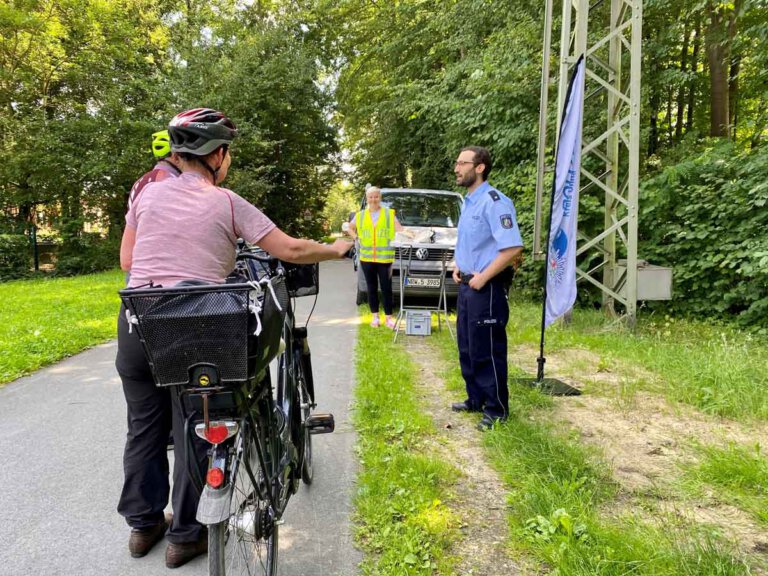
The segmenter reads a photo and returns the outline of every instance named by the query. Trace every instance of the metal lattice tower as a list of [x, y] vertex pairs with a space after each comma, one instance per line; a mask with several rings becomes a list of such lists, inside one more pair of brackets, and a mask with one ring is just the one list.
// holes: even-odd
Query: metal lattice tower
[[[585, 192], [595, 188], [604, 199], [604, 224], [603, 231], [590, 238], [580, 232], [576, 261], [589, 263], [589, 270], [577, 269], [578, 281], [589, 281], [603, 292], [603, 309], [613, 314], [615, 301], [624, 306], [628, 322], [634, 325], [637, 300], [637, 264], [638, 196], [641, 86], [642, 0], [598, 0], [591, 5], [587, 0], [562, 0], [562, 12], [558, 86], [557, 131], [558, 135], [570, 71], [582, 53], [586, 56], [586, 77], [580, 185], [580, 201]], [[550, 78], [551, 46], [554, 0], [545, 0], [544, 40], [534, 238], [534, 257], [546, 257], [546, 247], [542, 250], [541, 236], [547, 225], [542, 219], [546, 172], [553, 172], [545, 168], [549, 87], [554, 83]], [[619, 263], [618, 259], [626, 259], [626, 266]]]

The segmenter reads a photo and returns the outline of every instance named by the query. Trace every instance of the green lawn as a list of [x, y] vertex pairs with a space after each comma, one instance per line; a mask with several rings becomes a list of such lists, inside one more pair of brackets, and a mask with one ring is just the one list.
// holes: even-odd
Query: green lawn
[[[768, 420], [768, 403], [765, 392], [768, 387], [768, 344], [763, 338], [720, 323], [676, 319], [666, 316], [640, 315], [635, 334], [631, 334], [618, 322], [610, 321], [599, 311], [577, 310], [569, 326], [557, 323], [547, 329], [545, 354], [566, 348], [587, 349], [599, 355], [604, 366], [609, 369], [613, 363], [632, 363], [657, 376], [662, 383], [657, 389], [671, 400], [691, 405], [706, 413], [741, 420]], [[511, 310], [509, 331], [512, 344], [539, 345], [541, 304], [515, 302]], [[639, 382], [642, 386], [652, 387], [653, 382]], [[535, 367], [535, 353], [530, 364]]]
[[119, 298], [117, 292], [124, 284], [124, 273], [118, 270], [103, 273], [69, 278], [38, 279], [14, 281], [0, 284], [0, 378], [1, 385], [84, 349], [115, 337]]
[[[597, 448], [584, 445], [578, 436], [551, 418], [554, 402], [534, 389], [510, 384], [510, 416], [507, 422], [484, 435], [485, 455], [508, 485], [510, 549], [540, 565], [543, 574], [578, 576], [611, 575], [680, 576], [747, 575], [751, 573], [748, 561], [725, 539], [712, 529], [687, 522], [670, 513], [657, 512], [654, 522], [645, 521], [626, 507], [627, 492], [611, 478], [611, 466]], [[443, 332], [432, 340], [440, 349], [446, 364], [446, 384], [451, 390], [464, 390], [455, 343]], [[614, 348], [635, 347], [635, 336], [625, 333], [621, 335], [614, 334]], [[593, 336], [571, 326], [571, 345], [583, 344]], [[519, 340], [518, 326], [512, 325], [509, 330], [512, 341]], [[511, 313], [519, 319], [527, 312], [514, 305]]]
[[367, 314], [358, 332], [354, 421], [358, 434], [358, 453], [361, 465], [355, 502], [358, 543], [366, 554], [360, 573], [367, 576], [454, 574], [450, 547], [458, 538], [459, 520], [447, 505], [451, 484], [457, 473], [452, 465], [430, 451], [430, 438], [435, 434], [431, 418], [421, 408], [415, 385], [419, 369], [401, 345], [392, 343], [392, 331], [367, 329], [371, 316]]

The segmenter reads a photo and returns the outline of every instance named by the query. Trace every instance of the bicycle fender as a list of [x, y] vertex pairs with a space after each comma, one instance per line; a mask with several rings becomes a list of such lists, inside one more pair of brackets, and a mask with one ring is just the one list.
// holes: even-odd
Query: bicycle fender
[[207, 525], [216, 524], [228, 520], [230, 513], [230, 505], [232, 493], [232, 484], [229, 484], [222, 488], [214, 489], [205, 484], [199, 502], [196, 515], [196, 520], [202, 524]]

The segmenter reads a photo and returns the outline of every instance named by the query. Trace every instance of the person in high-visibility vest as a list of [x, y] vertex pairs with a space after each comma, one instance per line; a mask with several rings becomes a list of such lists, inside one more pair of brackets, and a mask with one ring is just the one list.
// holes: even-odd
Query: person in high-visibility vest
[[395, 329], [395, 321], [393, 317], [392, 286], [391, 279], [395, 248], [391, 245], [397, 231], [402, 231], [402, 227], [395, 215], [395, 210], [381, 206], [381, 190], [377, 187], [369, 187], [366, 191], [366, 209], [357, 212], [349, 223], [349, 234], [354, 239], [359, 238], [360, 263], [366, 282], [369, 305], [373, 316], [371, 327], [380, 327], [378, 291], [381, 287], [386, 326], [391, 329]]

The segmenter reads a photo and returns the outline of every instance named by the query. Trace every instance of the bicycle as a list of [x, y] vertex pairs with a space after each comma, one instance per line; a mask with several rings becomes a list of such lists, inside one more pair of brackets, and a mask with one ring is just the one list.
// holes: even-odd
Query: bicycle
[[[136, 326], [157, 385], [173, 387], [184, 410], [186, 450], [194, 449], [190, 430], [210, 444], [207, 477], [197, 479], [202, 488], [196, 519], [208, 527], [208, 559], [210, 576], [250, 574], [276, 575], [278, 559], [278, 532], [288, 501], [301, 485], [313, 482], [312, 435], [334, 431], [333, 414], [315, 414], [314, 389], [307, 326], [297, 326], [292, 298], [318, 294], [318, 266], [296, 266], [278, 261], [265, 253], [239, 246], [236, 270], [227, 284], [128, 289], [120, 291], [131, 324]], [[277, 386], [273, 388], [268, 364], [277, 357]], [[199, 477], [199, 470], [190, 466], [189, 474]]]

